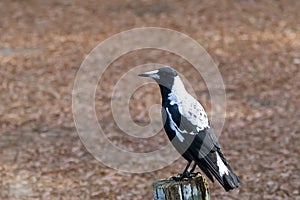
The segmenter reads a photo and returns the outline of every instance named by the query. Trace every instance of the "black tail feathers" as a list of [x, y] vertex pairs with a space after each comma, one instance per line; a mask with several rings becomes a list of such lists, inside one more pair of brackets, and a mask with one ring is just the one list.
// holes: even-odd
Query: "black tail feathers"
[[235, 188], [238, 188], [241, 183], [241, 181], [238, 176], [231, 171], [230, 171], [228, 175], [226, 174], [224, 174], [222, 178], [223, 178], [223, 184], [222, 184], [225, 190], [227, 191], [231, 190]]

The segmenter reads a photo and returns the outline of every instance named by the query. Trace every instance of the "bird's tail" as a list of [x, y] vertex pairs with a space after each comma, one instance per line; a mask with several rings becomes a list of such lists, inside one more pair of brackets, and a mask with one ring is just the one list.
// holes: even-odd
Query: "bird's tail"
[[209, 159], [209, 155], [198, 161], [197, 163], [200, 168], [213, 183], [214, 181], [214, 177], [213, 179], [214, 176], [227, 192], [228, 191], [237, 188], [238, 188], [241, 183], [241, 181], [238, 176], [234, 173], [229, 164], [226, 160], [224, 156], [220, 151], [217, 155], [221, 155], [222, 161], [215, 163], [212, 162], [212, 159]]
[[225, 190], [227, 191], [231, 190], [235, 188], [238, 188], [241, 182], [241, 181], [237, 175], [233, 172], [231, 171], [233, 170], [229, 170], [228, 176], [227, 174], [225, 174], [222, 176], [223, 184], [221, 183]]

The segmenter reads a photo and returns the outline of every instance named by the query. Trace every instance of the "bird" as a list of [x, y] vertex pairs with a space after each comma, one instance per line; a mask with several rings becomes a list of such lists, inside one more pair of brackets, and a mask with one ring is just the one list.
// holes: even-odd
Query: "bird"
[[[180, 181], [194, 173], [196, 167], [198, 166], [205, 175], [214, 183], [214, 177], [227, 192], [240, 186], [241, 180], [233, 171], [222, 150], [219, 141], [212, 128], [206, 113], [202, 105], [191, 95], [187, 92], [183, 83], [176, 71], [172, 68], [168, 66], [139, 74], [139, 76], [152, 78], [159, 86], [162, 99], [162, 117], [164, 129], [170, 141], [175, 148], [188, 162], [183, 172], [177, 180]], [[193, 162], [192, 170], [188, 170]]]

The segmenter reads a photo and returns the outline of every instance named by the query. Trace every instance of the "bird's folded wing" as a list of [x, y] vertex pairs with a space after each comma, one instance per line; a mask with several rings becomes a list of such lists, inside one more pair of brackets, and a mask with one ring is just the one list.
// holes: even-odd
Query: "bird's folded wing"
[[221, 152], [219, 143], [215, 135], [212, 135], [212, 130], [206, 129], [204, 130], [199, 132], [194, 139], [193, 142], [188, 150], [194, 157], [194, 161], [200, 165], [205, 166], [214, 177], [222, 184], [223, 184], [223, 180], [220, 174], [220, 169], [218, 165], [218, 160], [217, 156], [220, 155], [219, 150]]

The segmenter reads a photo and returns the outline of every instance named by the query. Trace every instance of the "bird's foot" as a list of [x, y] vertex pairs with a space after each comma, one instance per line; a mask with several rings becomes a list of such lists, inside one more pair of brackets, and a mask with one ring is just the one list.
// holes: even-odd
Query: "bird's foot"
[[176, 181], [182, 181], [184, 179], [189, 179], [194, 177], [199, 173], [191, 172], [187, 171], [187, 172], [180, 174], [177, 175], [179, 176], [173, 176], [170, 178]]

